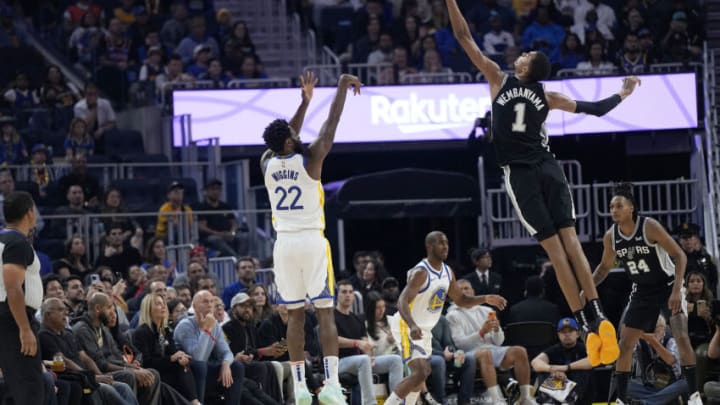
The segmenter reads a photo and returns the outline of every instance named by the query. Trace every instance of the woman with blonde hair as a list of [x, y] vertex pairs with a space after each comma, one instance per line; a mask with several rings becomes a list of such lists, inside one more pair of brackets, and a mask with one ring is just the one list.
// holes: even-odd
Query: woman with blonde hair
[[152, 293], [145, 296], [141, 304], [139, 325], [133, 334], [133, 343], [142, 355], [143, 367], [152, 368], [158, 371], [162, 381], [178, 391], [194, 405], [200, 404], [196, 388], [195, 378], [190, 368], [191, 357], [176, 347], [173, 336], [168, 327], [169, 313], [165, 298], [159, 294]]

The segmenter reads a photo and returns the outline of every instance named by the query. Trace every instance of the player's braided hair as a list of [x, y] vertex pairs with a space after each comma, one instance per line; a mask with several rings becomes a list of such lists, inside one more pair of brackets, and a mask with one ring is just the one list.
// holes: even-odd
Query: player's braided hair
[[279, 154], [282, 152], [284, 144], [287, 139], [291, 134], [289, 123], [283, 119], [276, 119], [269, 124], [265, 129], [263, 134], [263, 138], [267, 147], [275, 153]]
[[613, 196], [619, 196], [623, 197], [629, 201], [634, 207], [633, 214], [633, 220], [637, 219], [638, 213], [639, 208], [633, 194], [633, 184], [628, 182], [621, 182], [615, 184], [613, 188]]
[[535, 56], [530, 62], [528, 76], [528, 81], [532, 82], [536, 82], [540, 81], [545, 80], [549, 77], [552, 69], [551, 64], [547, 56], [543, 52], [537, 51]]

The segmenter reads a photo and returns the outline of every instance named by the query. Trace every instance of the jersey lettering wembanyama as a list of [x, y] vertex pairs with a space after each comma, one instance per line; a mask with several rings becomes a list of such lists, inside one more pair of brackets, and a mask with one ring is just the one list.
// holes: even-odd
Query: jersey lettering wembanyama
[[496, 149], [498, 164], [502, 166], [513, 164], [532, 164], [554, 156], [549, 151], [548, 136], [545, 124], [549, 110], [544, 90], [543, 84], [538, 82], [530, 83], [523, 82], [513, 75], [505, 75], [501, 88], [492, 103], [492, 138]]
[[652, 245], [648, 240], [646, 234], [646, 217], [638, 216], [636, 220], [636, 226], [632, 235], [626, 236], [621, 233], [617, 224], [613, 224], [611, 231], [613, 248], [617, 257], [623, 264], [628, 273], [629, 279], [638, 285], [656, 286], [664, 284], [668, 285], [673, 282], [675, 273], [675, 266], [666, 250], [656, 243]]
[[295, 232], [305, 230], [324, 230], [325, 225], [324, 212], [324, 192], [321, 182], [310, 177], [305, 168], [305, 157], [301, 154], [292, 154], [285, 156], [275, 156], [269, 159], [266, 163], [264, 179], [265, 185], [268, 192], [272, 211], [272, 222], [276, 232]]

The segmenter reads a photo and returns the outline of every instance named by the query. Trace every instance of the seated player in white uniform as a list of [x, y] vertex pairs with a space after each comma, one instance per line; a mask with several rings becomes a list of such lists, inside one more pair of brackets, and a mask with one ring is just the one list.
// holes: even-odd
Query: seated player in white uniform
[[457, 285], [453, 271], [443, 262], [447, 259], [449, 248], [448, 240], [445, 234], [439, 231], [432, 231], [425, 237], [427, 257], [412, 269], [408, 271], [408, 282], [399, 299], [399, 312], [389, 318], [392, 331], [401, 345], [403, 359], [411, 372], [396, 388], [385, 402], [386, 405], [400, 405], [405, 398], [405, 405], [414, 405], [419, 393], [431, 371], [431, 367], [428, 359], [432, 353], [432, 329], [437, 323], [448, 296], [459, 305], [471, 307], [475, 305], [488, 304], [503, 309], [506, 305], [506, 300], [498, 295], [470, 296], [463, 294]]

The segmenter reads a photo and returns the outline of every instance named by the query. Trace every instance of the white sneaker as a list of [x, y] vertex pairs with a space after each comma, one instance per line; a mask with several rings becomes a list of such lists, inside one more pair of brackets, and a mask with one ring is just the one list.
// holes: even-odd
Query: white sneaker
[[619, 398], [615, 400], [615, 405], [625, 405], [624, 402], [622, 402]]
[[687, 405], [702, 405], [703, 403], [699, 392], [697, 391], [690, 396], [688, 400]]

